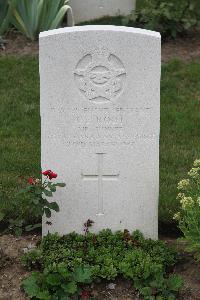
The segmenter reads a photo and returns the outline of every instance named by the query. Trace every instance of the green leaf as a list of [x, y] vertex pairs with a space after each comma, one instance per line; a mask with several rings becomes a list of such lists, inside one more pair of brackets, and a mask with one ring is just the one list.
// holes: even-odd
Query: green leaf
[[150, 298], [152, 294], [152, 289], [149, 287], [145, 287], [140, 289], [140, 293], [144, 296], [145, 296], [145, 299], [152, 299]]
[[43, 191], [46, 196], [48, 197], [52, 197], [53, 195], [54, 194], [50, 191], [45, 189]]
[[91, 271], [89, 267], [81, 266], [79, 266], [75, 268], [73, 276], [75, 281], [79, 283], [87, 283], [91, 282], [92, 276], [92, 275]]
[[49, 208], [57, 212], [59, 212], [59, 207], [57, 203], [56, 202], [53, 202], [49, 203]]
[[65, 278], [63, 279], [70, 279], [68, 278], [72, 275], [71, 274], [67, 268], [66, 263], [62, 262], [64, 263], [59, 263], [57, 266], [57, 270], [59, 274], [63, 277]]
[[51, 216], [51, 210], [48, 208], [44, 208], [45, 214], [47, 218], [50, 218]]
[[38, 276], [37, 273], [33, 272], [31, 276], [30, 276], [24, 280], [23, 279], [22, 286], [22, 287], [27, 295], [30, 297], [36, 297], [37, 295], [40, 291], [39, 287], [37, 283]]
[[62, 290], [58, 290], [55, 295], [55, 296], [50, 299], [53, 300], [71, 300], [71, 298], [68, 298], [70, 297], [66, 294], [67, 293]]
[[77, 285], [74, 281], [72, 282], [67, 283], [69, 284], [63, 285], [62, 286], [63, 290], [67, 293], [72, 295], [76, 293], [78, 289], [77, 286]]
[[49, 188], [52, 192], [56, 192], [56, 186], [54, 185], [50, 185]]
[[23, 231], [22, 232], [22, 228], [19, 227], [15, 227], [14, 230], [15, 235], [17, 236], [21, 236]]
[[[175, 295], [172, 294], [168, 295], [168, 296], [167, 300], [176, 300], [176, 299]], [[161, 299], [164, 300], [164, 299], [165, 298]], [[156, 298], [156, 300], [157, 300], [157, 299]]]
[[36, 188], [38, 189], [35, 189], [35, 194], [37, 195], [41, 195], [42, 193], [41, 189], [40, 188]]
[[20, 189], [17, 193], [17, 195], [19, 195], [27, 192], [27, 189]]
[[46, 278], [46, 282], [50, 285], [55, 286], [59, 286], [61, 283], [61, 278], [59, 274], [49, 274]]
[[167, 284], [169, 288], [169, 290], [173, 291], [178, 292], [179, 290], [183, 285], [183, 280], [181, 276], [179, 275], [171, 275], [168, 279]]
[[52, 299], [48, 291], [42, 291], [37, 294], [37, 299], [44, 300], [51, 300]]
[[65, 187], [67, 185], [64, 183], [56, 183], [55, 186], [61, 187]]
[[39, 203], [39, 199], [37, 198], [35, 198], [31, 201], [36, 205]]

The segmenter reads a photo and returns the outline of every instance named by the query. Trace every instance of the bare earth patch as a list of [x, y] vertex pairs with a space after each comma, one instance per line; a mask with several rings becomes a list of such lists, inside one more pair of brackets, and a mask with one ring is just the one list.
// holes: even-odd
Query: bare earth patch
[[[200, 58], [200, 29], [193, 31], [183, 38], [178, 38], [175, 40], [169, 40], [162, 44], [162, 62], [167, 62], [172, 59], [176, 58], [185, 61], [190, 61], [194, 59]], [[39, 48], [38, 41], [33, 42], [27, 39], [22, 35], [12, 30], [7, 35], [5, 38], [5, 49], [0, 49], [0, 56], [13, 55], [22, 56], [26, 55], [37, 56], [39, 52]]]
[[[2, 235], [0, 238], [0, 300], [26, 300], [28, 299], [20, 288], [22, 280], [28, 276], [30, 272], [27, 272], [21, 265], [20, 258], [23, 253], [25, 248], [36, 245], [41, 239], [41, 236], [32, 235], [28, 235], [17, 238], [12, 235]], [[179, 274], [183, 277], [185, 285], [178, 299], [181, 300], [200, 300], [200, 264], [197, 264], [193, 259], [191, 255], [181, 252], [181, 259], [175, 268], [175, 272]], [[118, 279], [114, 282], [104, 282], [97, 284], [92, 284], [91, 288], [94, 299], [99, 300], [137, 300], [141, 299], [138, 295], [133, 286], [131, 281], [120, 279]], [[177, 241], [167, 239], [168, 244], [173, 244]]]
[[20, 258], [24, 252], [23, 253], [23, 249], [27, 247], [31, 244], [32, 245], [36, 245], [41, 238], [38, 236], [29, 235], [17, 238], [11, 235], [2, 235], [0, 238], [0, 280], [0, 300], [22, 300], [29, 299], [25, 295], [20, 288], [21, 282], [24, 278], [28, 276], [29, 272], [26, 271], [22, 266], [20, 262]]

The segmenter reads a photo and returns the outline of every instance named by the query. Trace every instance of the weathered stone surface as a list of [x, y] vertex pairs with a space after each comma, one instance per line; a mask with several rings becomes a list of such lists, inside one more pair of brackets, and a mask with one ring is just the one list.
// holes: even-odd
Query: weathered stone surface
[[52, 226], [46, 225], [46, 219], [43, 220], [43, 235], [49, 231], [64, 234], [72, 231], [83, 232], [83, 225], [89, 218], [95, 222], [92, 231], [98, 231], [104, 228], [119, 229], [140, 230], [148, 237], [157, 238], [158, 224], [159, 157], [160, 97], [160, 37], [159, 33], [139, 29], [110, 26], [87, 26], [54, 30], [40, 34], [40, 63], [41, 97], [42, 160], [42, 169], [51, 169], [58, 173], [58, 181], [66, 182], [66, 188], [58, 190], [54, 200], [58, 201], [61, 211], [52, 215]]
[[70, 4], [73, 10], [76, 24], [77, 23], [100, 18], [105, 16], [109, 16], [128, 15], [135, 9], [135, 0], [70, 0]]

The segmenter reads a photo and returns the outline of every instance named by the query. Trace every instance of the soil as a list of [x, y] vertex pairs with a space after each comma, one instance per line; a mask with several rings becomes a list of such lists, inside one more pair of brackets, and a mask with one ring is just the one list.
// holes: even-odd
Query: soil
[[[194, 59], [200, 58], [200, 29], [196, 29], [189, 33], [183, 37], [180, 37], [174, 40], [171, 39], [166, 41], [162, 44], [162, 62], [167, 62], [172, 59], [179, 59], [185, 61], [190, 61]], [[12, 55], [17, 56], [22, 56], [26, 55], [37, 56], [38, 54], [38, 41], [33, 42], [27, 39], [22, 35], [18, 33], [14, 30], [8, 31], [8, 33], [4, 40], [5, 40], [5, 49], [0, 49], [0, 56]]]
[[23, 300], [28, 299], [20, 289], [20, 285], [23, 278], [27, 277], [29, 273], [23, 268], [20, 262], [20, 258], [23, 254], [25, 249], [29, 246], [36, 245], [39, 240], [41, 239], [40, 236], [30, 235], [24, 236], [17, 238], [12, 235], [2, 235], [0, 238], [0, 300]]
[[[21, 256], [27, 248], [32, 248], [37, 245], [41, 238], [39, 235], [28, 235], [17, 238], [12, 235], [1, 235], [0, 238], [0, 300], [26, 300], [28, 299], [21, 289], [20, 287], [21, 281], [29, 275], [29, 272], [24, 269], [20, 262], [20, 258]], [[178, 248], [181, 254], [181, 259], [175, 267], [174, 271], [182, 276], [184, 280], [184, 286], [177, 300], [200, 300], [200, 264], [196, 263], [191, 255], [184, 252], [182, 244], [179, 244]], [[118, 278], [115, 282], [103, 282], [99, 284], [94, 284], [90, 287], [92, 295], [95, 300], [137, 300], [141, 299], [130, 281]], [[168, 239], [164, 238], [168, 244], [176, 244], [176, 239]]]

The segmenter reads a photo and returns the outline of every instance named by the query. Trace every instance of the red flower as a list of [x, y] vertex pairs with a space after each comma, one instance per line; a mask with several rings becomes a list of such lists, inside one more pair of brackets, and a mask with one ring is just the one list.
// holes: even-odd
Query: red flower
[[57, 178], [57, 173], [54, 173], [54, 172], [50, 170], [45, 170], [47, 171], [42, 172], [43, 175], [48, 177], [50, 180], [54, 178]]
[[52, 173], [48, 173], [50, 174], [48, 175], [50, 180], [57, 177], [57, 173], [51, 172]]
[[48, 176], [50, 172], [51, 174], [52, 171], [51, 170], [47, 170], [41, 173], [45, 176]]
[[28, 184], [31, 185], [35, 185], [36, 183], [35, 179], [32, 177], [31, 176], [28, 180]]

